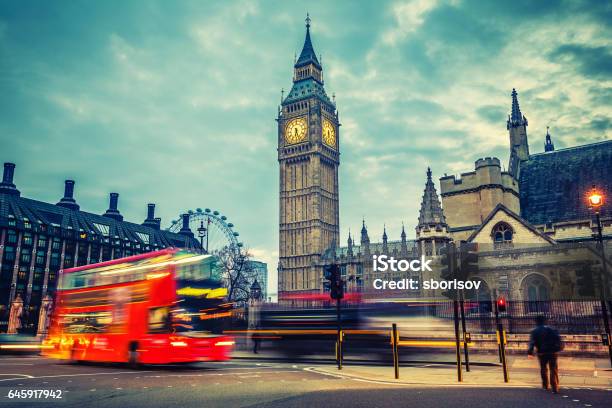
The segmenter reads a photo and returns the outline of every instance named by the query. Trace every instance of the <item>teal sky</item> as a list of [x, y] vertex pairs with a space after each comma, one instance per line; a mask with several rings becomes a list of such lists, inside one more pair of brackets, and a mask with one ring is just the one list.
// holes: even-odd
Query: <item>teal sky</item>
[[336, 94], [341, 123], [340, 209], [342, 241], [350, 228], [357, 233], [364, 216], [372, 239], [378, 241], [385, 223], [390, 239], [398, 239], [403, 220], [412, 238], [428, 164], [436, 177], [469, 171], [478, 157], [498, 156], [506, 165], [509, 151], [505, 120], [510, 108], [510, 90], [516, 86], [522, 111], [528, 117], [531, 152], [542, 152], [547, 125], [558, 148], [611, 138], [612, 104], [612, 3], [603, 1], [426, 1], [208, 1], [39, 1], [0, 1], [0, 160], [16, 162], [16, 183], [24, 196], [55, 203], [62, 195], [64, 178], [76, 179], [76, 198], [83, 210], [102, 214], [108, 206], [108, 192], [120, 192], [119, 207], [126, 219], [140, 223], [146, 216], [146, 203], [155, 202], [164, 227], [184, 210], [210, 207], [227, 215], [255, 256], [276, 267], [278, 228], [278, 173], [275, 120], [281, 88], [290, 89], [294, 54], [302, 49], [305, 12], [311, 12], [314, 48], [322, 57], [327, 92]]

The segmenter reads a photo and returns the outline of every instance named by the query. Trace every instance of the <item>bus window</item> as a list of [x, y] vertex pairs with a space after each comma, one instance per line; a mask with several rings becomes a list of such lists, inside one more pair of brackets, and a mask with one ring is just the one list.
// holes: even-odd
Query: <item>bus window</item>
[[169, 333], [171, 324], [170, 318], [169, 307], [159, 307], [155, 308], [149, 308], [148, 333]]
[[85, 285], [85, 278], [82, 276], [76, 276], [74, 277], [73, 286], [75, 288], [84, 287]]
[[63, 319], [63, 324], [67, 333], [98, 333], [105, 332], [107, 327], [111, 321], [111, 315], [107, 312], [82, 312], [80, 313], [68, 314], [61, 316]]

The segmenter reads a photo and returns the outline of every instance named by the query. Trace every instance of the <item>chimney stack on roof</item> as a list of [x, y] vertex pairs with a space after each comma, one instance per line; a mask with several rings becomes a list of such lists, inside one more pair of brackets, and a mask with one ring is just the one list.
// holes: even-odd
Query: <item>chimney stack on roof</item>
[[4, 163], [4, 169], [2, 182], [0, 184], [0, 194], [4, 194], [13, 195], [19, 196], [20, 194], [19, 190], [17, 190], [15, 185], [13, 181], [15, 165], [16, 164], [7, 162], [8, 163]]
[[161, 222], [161, 218], [155, 218], [155, 204], [153, 203], [149, 203], [148, 206], [147, 213], [147, 217], [143, 223], [142, 224], [143, 226], [147, 226], [158, 230], [160, 229]]
[[179, 230], [179, 234], [185, 235], [193, 237], [194, 235], [189, 226], [190, 215], [189, 213], [186, 213], [182, 214], [182, 227], [180, 231]]
[[74, 188], [75, 182], [72, 180], [65, 180], [65, 187], [64, 196], [56, 205], [74, 210], [79, 210], [80, 206], [76, 202], [74, 198]]
[[109, 209], [102, 215], [113, 219], [114, 219], [118, 221], [123, 221], [123, 217], [118, 210], [118, 200], [119, 194], [117, 193], [110, 193]]

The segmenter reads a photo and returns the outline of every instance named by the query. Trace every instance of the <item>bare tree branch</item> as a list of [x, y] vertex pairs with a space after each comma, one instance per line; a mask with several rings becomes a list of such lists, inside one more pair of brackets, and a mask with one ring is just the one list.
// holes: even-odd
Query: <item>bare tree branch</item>
[[219, 265], [221, 268], [224, 280], [228, 289], [228, 299], [235, 302], [248, 302], [250, 295], [250, 286], [256, 277], [256, 270], [252, 262], [250, 253], [245, 249], [238, 249], [226, 248], [217, 254]]

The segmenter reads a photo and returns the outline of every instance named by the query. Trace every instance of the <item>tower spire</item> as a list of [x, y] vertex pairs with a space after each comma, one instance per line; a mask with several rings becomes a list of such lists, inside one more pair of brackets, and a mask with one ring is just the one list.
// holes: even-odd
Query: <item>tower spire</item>
[[508, 118], [507, 125], [508, 130], [515, 127], [523, 126], [527, 126], [527, 120], [521, 112], [518, 100], [518, 93], [514, 87], [511, 94], [512, 98], [511, 112]]
[[517, 90], [513, 88], [511, 95], [512, 97], [512, 105], [510, 114], [507, 121], [507, 130], [509, 131], [510, 141], [510, 155], [508, 169], [509, 172], [517, 181], [520, 173], [520, 164], [521, 162], [529, 159], [529, 148], [526, 128], [528, 124], [527, 118], [522, 114], [519, 106]]
[[387, 252], [388, 254], [388, 239], [386, 231], [386, 225], [384, 225], [384, 227], [382, 239], [382, 253], [386, 254]]
[[549, 133], [549, 126], [547, 126], [547, 130], [545, 140], [545, 145], [544, 147], [546, 152], [554, 151], [554, 145], [552, 141], [551, 136]]
[[427, 168], [427, 179], [423, 195], [419, 217], [418, 228], [430, 226], [446, 226], [446, 221], [432, 178], [432, 173], [430, 167]]
[[361, 235], [361, 244], [363, 245], [367, 243], [369, 243], [369, 238], [367, 228], [365, 224], [365, 220], [363, 218], [362, 222]]
[[401, 239], [400, 250], [403, 256], [406, 256], [408, 251], [407, 246], [406, 235], [403, 221], [402, 224]]
[[311, 20], [307, 12], [306, 23], [306, 32], [304, 44], [300, 55], [295, 64], [295, 68], [302, 67], [312, 63], [314, 65], [319, 69], [321, 69], [321, 66], [315, 52], [311, 41], [310, 30]]
[[514, 123], [514, 121], [519, 121], [522, 119], [522, 115], [520, 109], [516, 90], [517, 89], [513, 88], [512, 93], [512, 102], [511, 115], [511, 119]]

